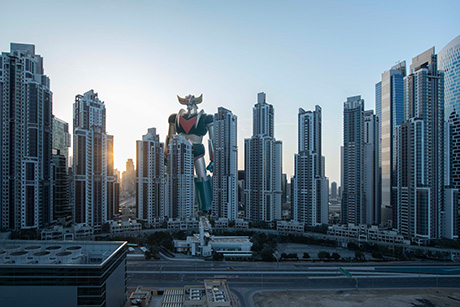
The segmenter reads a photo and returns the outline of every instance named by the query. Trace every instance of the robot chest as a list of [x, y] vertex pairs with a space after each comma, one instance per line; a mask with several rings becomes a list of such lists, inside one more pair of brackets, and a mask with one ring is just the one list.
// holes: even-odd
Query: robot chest
[[202, 136], [206, 134], [206, 128], [203, 123], [199, 120], [197, 116], [192, 117], [188, 119], [183, 117], [184, 116], [179, 116], [179, 119], [177, 123], [177, 133], [193, 134], [197, 135]]

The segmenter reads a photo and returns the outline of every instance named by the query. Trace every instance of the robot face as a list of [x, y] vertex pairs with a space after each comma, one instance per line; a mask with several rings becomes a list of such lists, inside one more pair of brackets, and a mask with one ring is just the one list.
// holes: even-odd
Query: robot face
[[197, 114], [197, 111], [198, 107], [193, 103], [191, 104], [187, 104], [187, 109], [188, 113], [193, 115]]

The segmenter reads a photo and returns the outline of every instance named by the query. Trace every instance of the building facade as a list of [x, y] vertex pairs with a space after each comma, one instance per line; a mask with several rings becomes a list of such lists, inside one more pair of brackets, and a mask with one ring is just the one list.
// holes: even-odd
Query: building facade
[[194, 218], [198, 208], [195, 202], [194, 175], [192, 144], [181, 135], [174, 135], [169, 145], [169, 151], [167, 172], [166, 179], [167, 196], [165, 210], [165, 217], [176, 219], [187, 219]]
[[136, 156], [136, 196], [137, 218], [146, 222], [150, 225], [155, 225], [161, 222], [165, 215], [165, 177], [164, 154], [164, 144], [160, 142], [160, 138], [155, 128], [149, 128], [147, 134], [143, 136], [141, 141], [137, 141]]
[[374, 114], [372, 110], [364, 111], [363, 148], [363, 159], [364, 163], [363, 168], [363, 208], [364, 222], [369, 225], [379, 225], [381, 220], [381, 207], [380, 203], [381, 199], [381, 177], [379, 163], [379, 124], [378, 117]]
[[214, 219], [224, 218], [230, 221], [234, 221], [238, 216], [238, 159], [237, 136], [237, 117], [230, 111], [219, 106], [218, 111], [214, 116], [214, 134], [213, 141], [214, 145], [213, 178], [213, 190], [212, 215]]
[[448, 236], [452, 231], [447, 229], [446, 214], [452, 212], [452, 206], [457, 205], [448, 200], [447, 194], [456, 195], [457, 190], [445, 186], [445, 152], [444, 91], [444, 73], [437, 68], [437, 57], [433, 47], [413, 58], [410, 68], [410, 74], [404, 78], [404, 121], [400, 126], [398, 136], [398, 160], [398, 215], [397, 222], [398, 230], [406, 237], [414, 240], [423, 239], [435, 239]]
[[342, 224], [346, 224], [350, 223], [357, 224], [361, 224], [363, 219], [363, 196], [362, 192], [363, 182], [363, 149], [364, 101], [360, 96], [348, 97], [344, 105], [343, 136], [343, 160], [342, 165], [343, 169], [342, 178], [342, 188], [343, 186], [341, 209], [341, 218]]
[[249, 139], [245, 139], [245, 196], [246, 218], [251, 221], [256, 222], [262, 221], [269, 222], [275, 221], [281, 219], [281, 197], [282, 191], [281, 187], [282, 167], [282, 143], [274, 138], [274, 110], [272, 105], [266, 103], [266, 97], [265, 93], [258, 93], [258, 101], [253, 110], [253, 136]]
[[123, 307], [126, 300], [126, 256], [128, 247], [126, 242], [59, 241], [34, 241], [6, 240], [0, 242], [0, 248], [2, 259], [0, 266], [0, 306], [7, 306], [12, 305], [19, 306], [109, 306]]
[[396, 166], [396, 127], [401, 124], [404, 118], [404, 113], [403, 80], [406, 75], [406, 62], [404, 61], [395, 65], [389, 70], [382, 73], [381, 81], [376, 84], [376, 113], [379, 124], [379, 166], [381, 170], [381, 222], [383, 226], [391, 227], [394, 223], [393, 217], [396, 216]]
[[298, 117], [298, 149], [299, 153], [295, 155], [295, 171], [294, 188], [293, 211], [293, 219], [310, 227], [328, 223], [328, 183], [324, 173], [324, 160], [322, 156], [322, 137], [321, 108], [317, 105], [314, 111], [305, 111], [300, 107]]
[[68, 123], [53, 116], [53, 125], [52, 129], [53, 133], [52, 138], [52, 158], [53, 162], [52, 166], [53, 172], [53, 220], [63, 223], [72, 220], [72, 212], [73, 210], [71, 202], [69, 172], [68, 173], [69, 158], [68, 151], [71, 144], [71, 136], [68, 130]]
[[[438, 69], [444, 71], [444, 105], [445, 107], [444, 120], [448, 122], [446, 139], [446, 143], [448, 147], [445, 151], [447, 155], [445, 164], [446, 184], [455, 189], [460, 189], [460, 36], [458, 36], [447, 44], [438, 54]], [[459, 206], [460, 200], [457, 200], [452, 207], [452, 214], [446, 212], [446, 223], [452, 223], [452, 237], [458, 236], [460, 224], [460, 208]]]
[[364, 111], [364, 101], [360, 96], [348, 97], [344, 104], [344, 108], [342, 160], [341, 164], [342, 170], [341, 178], [342, 182], [341, 217], [342, 224], [366, 224], [370, 225], [379, 223], [380, 211], [380, 181], [379, 154], [379, 130], [378, 117], [374, 115], [372, 110]]
[[98, 94], [91, 90], [81, 95], [77, 95], [74, 102], [73, 127], [74, 134], [73, 143], [74, 200], [74, 219], [76, 223], [85, 223], [99, 231], [103, 224], [114, 217], [118, 210], [116, 202], [118, 198], [116, 194], [119, 190], [116, 186], [116, 177], [113, 168], [113, 136], [106, 134], [106, 111], [104, 102], [98, 99]]
[[0, 162], [1, 168], [0, 185], [1, 189], [0, 202], [0, 229], [7, 230], [15, 230], [46, 227], [53, 219], [53, 213], [52, 144], [52, 93], [50, 89], [50, 80], [44, 73], [43, 58], [35, 53], [35, 45], [11, 43], [10, 52], [0, 54], [0, 112], [1, 120], [0, 131], [1, 143]]

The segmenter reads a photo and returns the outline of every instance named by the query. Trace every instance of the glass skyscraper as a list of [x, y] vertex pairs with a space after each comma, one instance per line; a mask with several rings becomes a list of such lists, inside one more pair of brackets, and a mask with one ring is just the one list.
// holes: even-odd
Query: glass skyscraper
[[[460, 36], [457, 36], [438, 53], [438, 69], [444, 71], [444, 119], [448, 122], [447, 131], [446, 137], [450, 138], [445, 142], [449, 142], [446, 152], [447, 153], [446, 160], [446, 184], [452, 186], [453, 188], [460, 189]], [[452, 208], [452, 212], [447, 213], [447, 220], [452, 223], [452, 236], [458, 236], [458, 230], [460, 222], [460, 215], [458, 211], [458, 203], [454, 203], [457, 205]]]
[[396, 210], [396, 157], [396, 127], [402, 123], [404, 118], [403, 89], [403, 79], [406, 74], [406, 63], [404, 61], [395, 65], [389, 70], [382, 73], [381, 81], [376, 84], [376, 114], [379, 120], [380, 150], [379, 165], [381, 169], [381, 225], [388, 226], [394, 225], [394, 217], [397, 215]]

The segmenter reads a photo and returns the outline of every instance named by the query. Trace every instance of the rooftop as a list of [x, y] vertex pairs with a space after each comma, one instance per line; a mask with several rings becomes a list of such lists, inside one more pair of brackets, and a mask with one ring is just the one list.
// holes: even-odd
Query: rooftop
[[33, 240], [29, 241], [21, 240], [0, 240], [0, 267], [5, 266], [13, 266], [22, 265], [38, 266], [59, 265], [66, 266], [73, 265], [98, 266], [102, 265], [109, 259], [120, 249], [127, 244], [126, 242], [76, 241], [43, 241]]

